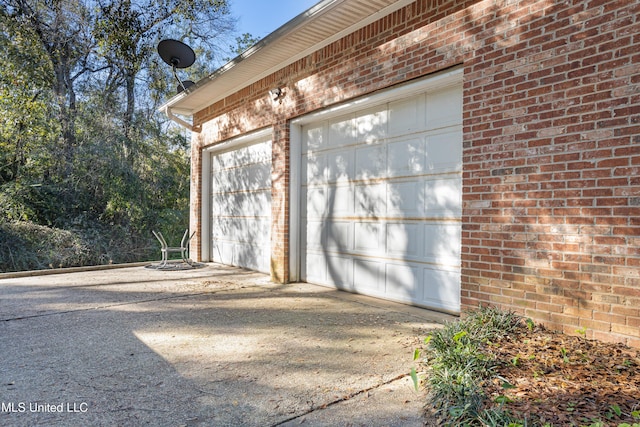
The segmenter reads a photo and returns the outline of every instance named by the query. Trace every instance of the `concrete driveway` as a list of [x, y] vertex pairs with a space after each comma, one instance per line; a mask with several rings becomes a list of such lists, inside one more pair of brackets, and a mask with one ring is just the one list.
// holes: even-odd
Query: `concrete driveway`
[[199, 269], [184, 271], [157, 271], [142, 266], [29, 277], [0, 277], [0, 426], [276, 426], [280, 425], [421, 426], [423, 395], [414, 391], [408, 374], [413, 364], [412, 353], [427, 332], [452, 316], [306, 284], [277, 285], [269, 282], [267, 275], [211, 264]]

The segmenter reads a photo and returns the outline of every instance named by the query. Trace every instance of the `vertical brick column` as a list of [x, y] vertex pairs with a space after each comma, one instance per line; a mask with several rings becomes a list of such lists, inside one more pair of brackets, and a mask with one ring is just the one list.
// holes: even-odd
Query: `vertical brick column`
[[290, 154], [289, 150], [290, 138], [290, 129], [287, 120], [281, 119], [274, 126], [272, 148], [272, 213], [271, 236], [271, 280], [278, 283], [288, 283], [289, 279], [289, 198]]
[[202, 134], [196, 133], [192, 133], [191, 144], [191, 161], [190, 184], [190, 204], [189, 227], [190, 233], [197, 232], [190, 242], [190, 251], [189, 255], [192, 260], [197, 261], [202, 261], [201, 251], [202, 245], [201, 225], [202, 217], [201, 211], [202, 201], [202, 197], [207, 197], [202, 192], [202, 157], [203, 153], [202, 149], [203, 143], [203, 139]]

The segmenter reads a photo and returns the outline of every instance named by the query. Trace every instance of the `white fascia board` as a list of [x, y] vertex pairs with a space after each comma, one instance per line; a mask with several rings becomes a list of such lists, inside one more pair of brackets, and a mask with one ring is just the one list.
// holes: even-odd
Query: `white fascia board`
[[[212, 104], [242, 89], [312, 53], [384, 17], [401, 8], [413, 3], [415, 0], [399, 0], [375, 12], [363, 19], [328, 37], [320, 39], [312, 45], [294, 53], [285, 60], [276, 62], [266, 69], [262, 64], [252, 69], [251, 59], [258, 58], [263, 54], [268, 56], [267, 48], [280, 44], [288, 44], [287, 38], [293, 34], [297, 29], [306, 25], [315, 20], [321, 21], [323, 14], [335, 7], [339, 7], [346, 0], [325, 0], [290, 21], [263, 39], [254, 46], [207, 77], [200, 80], [196, 84], [167, 102], [161, 109], [168, 107], [176, 114], [190, 116]], [[228, 74], [240, 69], [248, 66], [248, 73], [253, 77], [237, 83], [232, 82], [228, 85], [224, 85], [224, 79]], [[189, 99], [204, 98], [199, 103], [189, 103]]]

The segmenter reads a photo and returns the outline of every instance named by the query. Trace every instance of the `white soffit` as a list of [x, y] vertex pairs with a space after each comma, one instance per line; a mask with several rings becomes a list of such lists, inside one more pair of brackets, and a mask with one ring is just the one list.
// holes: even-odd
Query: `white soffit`
[[172, 98], [159, 109], [163, 111], [169, 110], [174, 113], [189, 116], [294, 62], [331, 43], [397, 10], [414, 2], [414, 0], [323, 0], [274, 31], [245, 52], [210, 75], [202, 79], [185, 91]]

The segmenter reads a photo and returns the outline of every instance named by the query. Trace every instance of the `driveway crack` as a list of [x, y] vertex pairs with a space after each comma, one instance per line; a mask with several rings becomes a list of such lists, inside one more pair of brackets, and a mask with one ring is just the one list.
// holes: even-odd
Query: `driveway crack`
[[409, 374], [401, 374], [388, 380], [354, 392], [319, 406], [313, 407], [306, 411], [283, 420], [271, 425], [271, 427], [276, 427], [303, 417], [318, 411], [320, 411], [343, 402], [350, 400], [356, 397], [403, 379], [409, 376]]
[[133, 301], [121, 302], [107, 304], [96, 306], [59, 311], [55, 311], [22, 316], [9, 318], [0, 319], [3, 322], [7, 322], [37, 318], [83, 312], [103, 310], [111, 308], [153, 302], [199, 296], [208, 294], [217, 293], [215, 292], [208, 291], [205, 292], [182, 294], [159, 297]]

